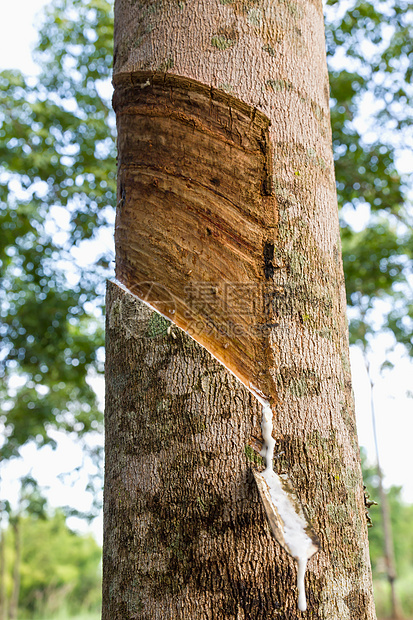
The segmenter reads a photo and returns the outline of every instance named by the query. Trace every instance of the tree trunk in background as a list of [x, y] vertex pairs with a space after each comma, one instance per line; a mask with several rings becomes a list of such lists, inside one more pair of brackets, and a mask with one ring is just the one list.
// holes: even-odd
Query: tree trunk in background
[[[0, 620], [6, 620], [6, 603], [5, 580], [5, 531], [1, 527], [0, 532]], [[0, 513], [0, 525], [1, 523], [1, 515]]]
[[[107, 301], [107, 347], [106, 454], [103, 599], [103, 620], [248, 619], [374, 620], [374, 613], [362, 479], [351, 390], [344, 292], [329, 119], [329, 91], [324, 46], [322, 2], [196, 0], [189, 2], [116, 0], [115, 11], [114, 105], [118, 121], [119, 173], [116, 230], [116, 272], [119, 283], [109, 283]], [[321, 542], [321, 550], [309, 561], [306, 579], [308, 611], [297, 611], [296, 562], [272, 539], [250, 468], [261, 460], [254, 448], [261, 443], [261, 395], [271, 403], [276, 443], [275, 471], [288, 474]], [[176, 327], [139, 300], [136, 295], [174, 321]]]
[[374, 385], [366, 349], [364, 347], [363, 354], [370, 386], [372, 423], [376, 455], [378, 483], [383, 528], [384, 542], [384, 552], [387, 578], [389, 582], [391, 602], [391, 616], [392, 620], [398, 620], [403, 618], [403, 612], [396, 588], [396, 581], [397, 577], [394, 550], [394, 546], [391, 520], [390, 507], [387, 495], [384, 488], [383, 479], [384, 478], [380, 463], [380, 454], [377, 434], [376, 417], [376, 413], [374, 397]]
[[20, 588], [20, 573], [21, 551], [21, 546], [20, 517], [18, 516], [13, 518], [11, 522], [14, 540], [14, 556], [13, 579], [13, 586], [9, 604], [9, 620], [16, 620], [18, 616], [18, 608]]
[[396, 588], [396, 582], [397, 576], [395, 564], [394, 549], [392, 531], [390, 512], [390, 508], [387, 495], [383, 486], [383, 474], [378, 460], [377, 462], [377, 473], [379, 484], [380, 508], [382, 517], [384, 540], [384, 548], [386, 572], [390, 587], [391, 607], [391, 616], [392, 620], [399, 620], [404, 618], [401, 605]]

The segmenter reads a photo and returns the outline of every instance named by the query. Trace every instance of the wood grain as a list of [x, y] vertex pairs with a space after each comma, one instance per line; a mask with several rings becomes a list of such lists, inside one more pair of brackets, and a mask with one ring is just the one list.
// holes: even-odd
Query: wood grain
[[274, 269], [272, 265], [277, 221], [276, 202], [272, 187], [270, 145], [268, 132], [269, 120], [262, 113], [231, 96], [190, 79], [144, 72], [115, 76], [114, 106], [118, 121], [119, 208], [116, 223], [116, 276], [131, 290], [192, 335], [248, 386], [255, 386], [269, 398], [271, 378], [268, 372], [268, 338], [271, 316], [264, 299], [265, 289]]

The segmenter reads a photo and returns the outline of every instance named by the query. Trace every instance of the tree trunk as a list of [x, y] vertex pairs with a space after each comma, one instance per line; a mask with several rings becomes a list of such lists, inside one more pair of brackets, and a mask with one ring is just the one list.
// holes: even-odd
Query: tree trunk
[[[6, 620], [6, 602], [5, 579], [5, 541], [6, 537], [5, 530], [1, 526], [0, 528], [0, 620]], [[1, 525], [1, 515], [0, 516], [0, 525]]]
[[379, 482], [379, 487], [380, 505], [383, 527], [386, 573], [390, 588], [391, 620], [400, 620], [404, 617], [400, 600], [396, 588], [396, 582], [397, 576], [395, 564], [394, 549], [392, 531], [390, 512], [390, 508], [386, 492], [383, 486], [383, 474], [378, 460], [377, 463], [377, 474]]
[[[251, 1], [138, 2], [119, 0], [115, 3], [115, 107], [118, 125], [119, 173], [116, 230], [116, 272], [119, 282], [107, 285], [107, 388], [103, 619], [292, 619], [302, 617], [327, 620], [375, 619], [361, 473], [351, 392], [344, 291], [328, 110], [329, 96], [321, 2]], [[260, 464], [262, 404], [271, 405], [276, 445], [275, 471], [287, 474], [320, 542], [320, 551], [310, 559], [306, 576], [307, 612], [297, 610], [297, 563], [271, 536], [251, 468]]]
[[21, 537], [20, 526], [21, 522], [19, 516], [15, 516], [12, 520], [12, 526], [14, 541], [14, 556], [13, 579], [13, 586], [9, 604], [9, 620], [16, 620], [18, 616], [18, 608], [20, 588], [20, 573], [21, 551]]
[[377, 433], [376, 414], [374, 395], [374, 385], [372, 377], [370, 364], [368, 358], [366, 349], [364, 349], [363, 354], [370, 386], [371, 410], [373, 431], [376, 455], [377, 471], [380, 502], [380, 507], [382, 518], [384, 541], [384, 553], [385, 557], [386, 573], [390, 588], [391, 614], [392, 620], [399, 620], [403, 618], [403, 613], [401, 603], [396, 588], [396, 581], [397, 577], [395, 560], [392, 528], [391, 521], [390, 506], [383, 482], [383, 472], [380, 463], [380, 453]]

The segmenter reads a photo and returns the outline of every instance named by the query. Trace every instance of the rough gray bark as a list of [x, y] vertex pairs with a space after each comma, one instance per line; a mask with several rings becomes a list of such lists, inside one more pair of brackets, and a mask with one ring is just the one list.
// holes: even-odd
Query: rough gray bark
[[[221, 619], [308, 618], [328, 620], [374, 620], [374, 612], [361, 472], [351, 391], [343, 280], [328, 110], [328, 90], [321, 1], [185, 2], [118, 0], [115, 6], [115, 96], [119, 133], [119, 190], [116, 227], [117, 277], [124, 286], [109, 283], [107, 309], [107, 378], [103, 620], [202, 618]], [[287, 472], [320, 540], [322, 549], [310, 560], [306, 578], [308, 611], [297, 611], [296, 563], [270, 536], [250, 468], [259, 461], [261, 406], [236, 377], [262, 391], [271, 404], [277, 449], [276, 472]], [[128, 288], [193, 335], [198, 343], [137, 300]], [[225, 293], [235, 284], [245, 297], [229, 303]], [[194, 303], [187, 295], [193, 288], [209, 293]], [[249, 286], [256, 297], [246, 314]], [[233, 372], [218, 364], [211, 352]]]
[[304, 443], [292, 435], [278, 441], [276, 470], [292, 473], [297, 490], [321, 540], [322, 552], [311, 561], [306, 582], [309, 611], [305, 615], [297, 611], [296, 568], [294, 561], [271, 537], [250, 469], [259, 459], [251, 447], [260, 431], [261, 408], [254, 397], [203, 348], [177, 328], [168, 331], [168, 322], [117, 285], [109, 282], [107, 302], [107, 384], [104, 579], [103, 619], [242, 618], [249, 619], [280, 618], [361, 619], [373, 617], [368, 554], [364, 539], [366, 524], [359, 496], [360, 478], [346, 468], [342, 447], [337, 442], [333, 430], [328, 438], [313, 431]]

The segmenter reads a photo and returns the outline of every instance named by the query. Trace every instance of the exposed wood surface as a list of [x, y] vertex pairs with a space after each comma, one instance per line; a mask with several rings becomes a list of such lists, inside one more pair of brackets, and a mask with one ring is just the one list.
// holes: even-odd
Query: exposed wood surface
[[116, 276], [132, 291], [170, 318], [222, 361], [248, 386], [255, 386], [268, 397], [275, 391], [269, 387], [271, 359], [268, 340], [272, 316], [267, 299], [275, 292], [271, 282], [277, 214], [272, 188], [270, 147], [268, 131], [269, 121], [264, 115], [233, 97], [191, 80], [174, 76], [139, 73], [115, 76], [114, 104], [118, 120], [118, 151], [120, 198], [116, 226]]

